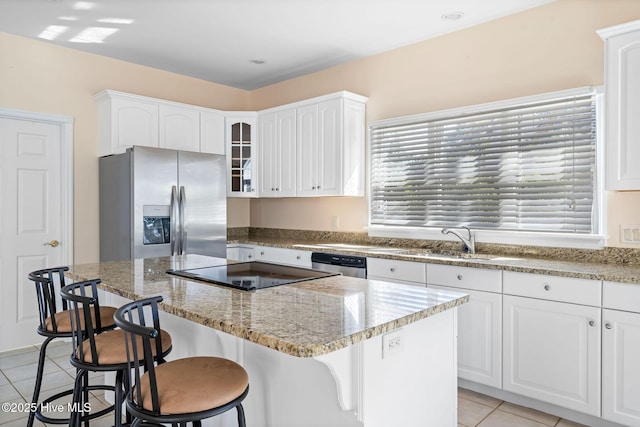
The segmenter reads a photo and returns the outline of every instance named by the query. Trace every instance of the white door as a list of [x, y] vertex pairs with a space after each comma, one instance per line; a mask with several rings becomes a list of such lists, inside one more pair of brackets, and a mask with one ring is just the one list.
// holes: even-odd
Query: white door
[[10, 114], [0, 111], [0, 285], [0, 351], [41, 342], [42, 338], [37, 335], [38, 311], [34, 285], [27, 277], [28, 273], [36, 269], [65, 265], [71, 261], [72, 245], [70, 219], [70, 155], [68, 145], [71, 123], [57, 123], [9, 118]]

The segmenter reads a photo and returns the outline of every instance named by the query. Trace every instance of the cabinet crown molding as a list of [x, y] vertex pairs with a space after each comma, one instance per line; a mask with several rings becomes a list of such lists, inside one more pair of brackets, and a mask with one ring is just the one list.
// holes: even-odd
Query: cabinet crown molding
[[636, 20], [638, 21], [633, 21], [598, 30], [596, 31], [599, 36], [604, 40], [609, 38], [615, 36], [638, 30], [640, 30], [640, 20]]
[[214, 112], [222, 114], [229, 113], [225, 111], [212, 108], [183, 103], [162, 99], [118, 91], [109, 89], [106, 89], [92, 96], [94, 100], [99, 101], [105, 98], [114, 96], [127, 99], [167, 105], [171, 105], [183, 108], [189, 108]]

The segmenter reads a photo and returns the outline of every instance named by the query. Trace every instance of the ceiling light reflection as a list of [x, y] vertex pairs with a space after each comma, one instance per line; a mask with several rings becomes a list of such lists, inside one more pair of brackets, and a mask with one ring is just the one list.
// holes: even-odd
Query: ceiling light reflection
[[58, 37], [70, 28], [66, 26], [62, 26], [50, 25], [38, 35], [38, 38], [49, 40], [54, 40], [58, 38]]
[[61, 16], [57, 18], [58, 20], [69, 21], [76, 21], [79, 19], [75, 16]]
[[118, 31], [119, 30], [115, 28], [93, 27], [88, 27], [82, 31], [70, 40], [70, 42], [79, 43], [103, 43], [106, 38]]
[[96, 5], [92, 2], [82, 1], [78, 1], [73, 4], [72, 8], [75, 10], [89, 10], [94, 9]]
[[99, 19], [96, 21], [102, 23], [121, 24], [130, 24], [134, 23], [134, 19], [120, 18], [101, 18], [103, 19]]

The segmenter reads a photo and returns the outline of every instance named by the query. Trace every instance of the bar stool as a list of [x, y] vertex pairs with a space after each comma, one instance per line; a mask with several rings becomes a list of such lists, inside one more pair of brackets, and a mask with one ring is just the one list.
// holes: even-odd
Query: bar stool
[[[38, 402], [42, 384], [44, 366], [46, 358], [46, 348], [54, 338], [70, 338], [72, 334], [67, 302], [63, 300], [59, 305], [57, 300], [58, 290], [65, 286], [65, 273], [69, 267], [56, 267], [38, 270], [29, 273], [28, 277], [35, 285], [38, 304], [40, 324], [37, 329], [37, 334], [47, 337], [40, 348], [37, 371], [32, 400], [31, 410], [28, 418], [27, 427], [32, 427], [35, 418], [43, 422], [51, 424], [67, 424], [69, 420], [65, 418], [53, 418], [45, 416], [41, 412], [42, 405], [53, 401], [63, 396], [71, 394], [72, 390], [59, 393], [46, 399], [39, 406]], [[116, 328], [113, 318], [116, 308], [104, 306], [98, 308], [95, 322], [98, 332]], [[36, 412], [32, 408], [37, 408]]]
[[[99, 309], [97, 298], [97, 286], [101, 279], [94, 279], [64, 286], [61, 290], [62, 299], [68, 302], [70, 309], [73, 349], [70, 362], [77, 370], [72, 401], [74, 409], [69, 424], [71, 426], [79, 426], [81, 422], [99, 417], [114, 409], [114, 425], [118, 427], [122, 426], [122, 406], [124, 402], [124, 389], [129, 385], [128, 359], [124, 331], [118, 329], [100, 333], [96, 333], [97, 329], [94, 325], [94, 320]], [[106, 390], [113, 391], [115, 395], [114, 405], [97, 412], [86, 414], [84, 405], [88, 403], [89, 392], [93, 390]], [[151, 360], [157, 359], [163, 362], [165, 357], [171, 350], [171, 337], [167, 332], [160, 330], [158, 338], [155, 340]], [[89, 385], [88, 378], [88, 372], [116, 372], [115, 385], [100, 384], [96, 385]]]
[[[160, 335], [160, 328], [158, 314], [158, 303], [162, 301], [162, 297], [158, 296], [126, 304], [119, 308], [114, 315], [116, 325], [125, 331], [129, 360], [129, 368], [133, 371], [134, 381], [130, 381], [126, 401], [127, 409], [135, 418], [131, 426], [136, 427], [140, 425], [174, 423], [183, 426], [190, 422], [195, 426], [201, 426], [201, 420], [218, 415], [236, 407], [239, 427], [245, 427], [244, 410], [241, 403], [248, 393], [249, 386], [247, 373], [241, 366], [231, 360], [215, 357], [192, 357], [174, 360], [164, 363], [159, 360], [155, 364], [153, 358], [153, 350]], [[145, 368], [144, 374], [140, 368]]]

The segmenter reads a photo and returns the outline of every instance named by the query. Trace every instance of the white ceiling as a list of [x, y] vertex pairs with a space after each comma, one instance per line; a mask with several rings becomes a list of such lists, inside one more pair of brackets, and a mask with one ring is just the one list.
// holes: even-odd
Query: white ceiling
[[[98, 0], [88, 1], [66, 0], [0, 0], [0, 31], [50, 42], [64, 46], [243, 89], [250, 90], [331, 67], [335, 65], [455, 31], [544, 4], [555, 0]], [[84, 31], [95, 28], [110, 34], [99, 43]], [[457, 20], [444, 20], [441, 16], [452, 12], [463, 12], [464, 16]], [[255, 59], [265, 61], [261, 66], [251, 63]]]

